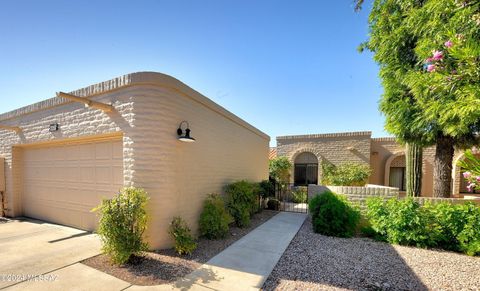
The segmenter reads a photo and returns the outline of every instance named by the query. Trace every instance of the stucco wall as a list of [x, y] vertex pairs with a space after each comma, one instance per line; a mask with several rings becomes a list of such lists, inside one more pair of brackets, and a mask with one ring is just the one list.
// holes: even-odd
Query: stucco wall
[[[268, 165], [269, 137], [226, 110], [174, 78], [158, 73], [134, 73], [72, 92], [78, 96], [93, 96], [92, 100], [113, 104], [115, 109], [111, 114], [58, 98], [51, 99], [11, 112], [0, 115], [0, 122], [4, 125], [13, 125], [22, 127], [21, 134], [0, 130], [0, 156], [6, 157], [7, 205], [7, 216], [17, 216], [22, 214], [21, 199], [21, 170], [18, 162], [12, 160], [21, 160], [21, 150], [17, 147], [12, 157], [12, 145], [17, 145], [118, 133], [123, 135], [124, 185], [145, 188], [150, 195], [149, 209], [150, 221], [147, 236], [153, 249], [171, 246], [166, 230], [173, 216], [182, 215], [195, 232], [203, 200], [208, 193], [221, 191], [226, 183], [241, 179], [256, 181], [268, 178]], [[191, 134], [198, 142], [190, 144], [177, 141], [176, 130], [183, 119], [190, 123]], [[60, 131], [53, 133], [48, 132], [48, 125], [55, 122], [60, 123]]]
[[[318, 180], [320, 183], [322, 174], [321, 167], [321, 162], [326, 161], [336, 165], [348, 162], [355, 162], [370, 165], [370, 140], [371, 132], [349, 132], [347, 133], [321, 134], [311, 135], [287, 136], [283, 136], [277, 137], [277, 156], [287, 156], [293, 164], [297, 155], [303, 152], [310, 152], [316, 155], [319, 162], [318, 173]], [[292, 170], [291, 181], [293, 184], [293, 172]]]

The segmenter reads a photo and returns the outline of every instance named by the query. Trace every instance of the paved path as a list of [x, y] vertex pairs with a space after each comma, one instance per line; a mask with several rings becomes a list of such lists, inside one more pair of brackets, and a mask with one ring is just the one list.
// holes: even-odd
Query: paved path
[[125, 290], [129, 291], [176, 290], [258, 290], [271, 272], [287, 247], [300, 228], [306, 218], [306, 214], [281, 212], [243, 237], [186, 277], [172, 284], [155, 286], [133, 286], [126, 282], [92, 268], [79, 263], [70, 265], [46, 274], [55, 276], [56, 280], [52, 282], [24, 282], [9, 287], [5, 290], [46, 290], [50, 291], [59, 290]]

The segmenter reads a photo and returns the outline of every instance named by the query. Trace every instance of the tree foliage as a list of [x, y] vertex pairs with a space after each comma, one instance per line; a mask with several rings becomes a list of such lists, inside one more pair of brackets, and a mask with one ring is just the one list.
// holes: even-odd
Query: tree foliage
[[281, 185], [284, 185], [290, 182], [290, 172], [292, 167], [292, 163], [290, 161], [287, 157], [278, 157], [269, 161], [269, 171], [270, 177], [271, 177], [276, 180], [275, 181]]
[[[379, 107], [386, 119], [385, 128], [397, 137], [401, 142], [440, 146], [451, 148], [437, 151], [437, 158], [445, 164], [451, 164], [453, 146], [465, 148], [476, 142], [475, 136], [480, 130], [480, 1], [436, 0], [374, 0], [369, 18], [370, 34], [368, 41], [360, 46], [360, 50], [367, 49], [373, 52], [375, 61], [380, 65], [380, 74], [384, 91]], [[439, 173], [443, 184], [450, 184], [444, 173]], [[363, 1], [356, 0], [357, 8], [361, 6]], [[441, 172], [444, 167], [435, 167]]]

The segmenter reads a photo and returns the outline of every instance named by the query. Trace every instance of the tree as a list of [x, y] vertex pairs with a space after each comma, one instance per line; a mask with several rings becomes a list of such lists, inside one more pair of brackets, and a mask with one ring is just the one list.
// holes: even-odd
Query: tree
[[285, 185], [289, 183], [290, 179], [290, 173], [292, 166], [292, 164], [287, 157], [278, 157], [269, 161], [269, 171], [270, 177], [272, 177], [275, 181], [281, 185]]
[[[380, 75], [384, 89], [384, 93], [380, 102], [380, 109], [386, 118], [386, 129], [397, 137], [399, 141], [423, 146], [436, 145], [434, 173], [434, 197], [448, 197], [451, 193], [451, 175], [454, 147], [467, 148], [476, 142], [476, 135], [479, 131], [480, 109], [480, 46], [478, 42], [480, 38], [480, 1], [430, 0], [374, 0], [369, 19], [370, 31], [369, 41], [361, 45], [360, 50], [367, 49], [374, 53], [374, 59], [380, 64]], [[361, 7], [363, 1], [357, 0], [357, 7]]]

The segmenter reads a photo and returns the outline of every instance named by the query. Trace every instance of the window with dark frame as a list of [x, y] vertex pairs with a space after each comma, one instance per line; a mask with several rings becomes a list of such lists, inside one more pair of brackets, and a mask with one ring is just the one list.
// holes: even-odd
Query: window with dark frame
[[310, 184], [317, 184], [318, 182], [318, 164], [314, 163], [302, 164], [296, 163], [294, 166], [294, 185], [297, 186], [306, 186]]
[[405, 167], [391, 167], [390, 169], [389, 184], [390, 187], [394, 187], [399, 188], [400, 191], [405, 191], [406, 189], [406, 182]]

